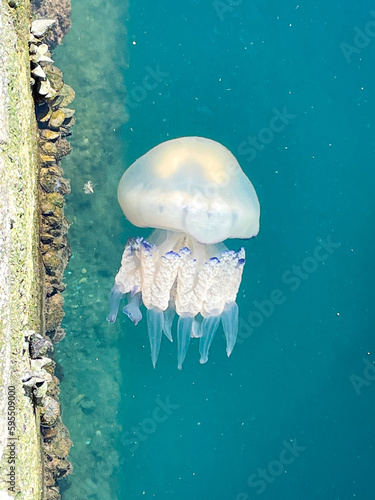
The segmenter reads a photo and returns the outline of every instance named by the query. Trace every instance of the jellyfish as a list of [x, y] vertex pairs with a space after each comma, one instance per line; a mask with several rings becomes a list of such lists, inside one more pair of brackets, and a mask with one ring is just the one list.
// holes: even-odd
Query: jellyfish
[[231, 238], [248, 239], [257, 235], [259, 230], [260, 206], [254, 187], [231, 152], [217, 141], [200, 137], [182, 137], [161, 143], [134, 162], [123, 174], [118, 187], [118, 201], [126, 217], [132, 224], [141, 228], [154, 228], [152, 234], [146, 239], [139, 237], [128, 239], [122, 256], [121, 265], [110, 295], [110, 310], [107, 320], [112, 324], [116, 319], [121, 299], [126, 296], [127, 302], [122, 311], [137, 325], [142, 319], [141, 305], [145, 305], [152, 363], [155, 368], [159, 353], [163, 334], [172, 342], [174, 317], [178, 315], [177, 330], [177, 367], [181, 369], [192, 338], [199, 338], [200, 363], [207, 363], [211, 343], [221, 322], [226, 341], [226, 352], [229, 357], [236, 342], [238, 327], [238, 307], [236, 301], [245, 262], [245, 251], [243, 247], [237, 251], [229, 250], [223, 242]]

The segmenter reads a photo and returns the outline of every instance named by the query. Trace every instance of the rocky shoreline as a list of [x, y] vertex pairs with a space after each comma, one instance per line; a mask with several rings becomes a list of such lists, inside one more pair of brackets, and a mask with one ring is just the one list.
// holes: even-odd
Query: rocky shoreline
[[74, 99], [75, 95], [73, 89], [63, 81], [63, 74], [53, 63], [48, 45], [44, 41], [56, 21], [41, 18], [32, 22], [30, 39], [31, 81], [39, 134], [40, 186], [40, 209], [41, 213], [40, 248], [45, 271], [44, 302], [45, 336], [34, 337], [30, 345], [30, 354], [35, 364], [37, 359], [45, 376], [44, 383], [33, 391], [35, 404], [39, 406], [44, 458], [44, 499], [53, 500], [60, 498], [57, 480], [72, 472], [72, 466], [66, 458], [72, 444], [69, 433], [60, 416], [59, 393], [59, 379], [54, 375], [55, 363], [44, 355], [52, 349], [54, 344], [64, 339], [65, 333], [61, 326], [63, 315], [63, 298], [61, 294], [64, 290], [63, 275], [71, 253], [67, 240], [68, 222], [64, 215], [65, 195], [70, 193], [70, 181], [64, 178], [60, 160], [71, 152], [71, 147], [66, 138], [71, 135], [71, 129], [75, 123], [74, 110], [68, 107]]

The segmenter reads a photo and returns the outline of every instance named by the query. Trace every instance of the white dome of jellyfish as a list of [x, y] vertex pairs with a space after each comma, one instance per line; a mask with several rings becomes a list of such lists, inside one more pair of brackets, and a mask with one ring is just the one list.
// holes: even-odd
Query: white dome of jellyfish
[[245, 252], [243, 248], [236, 252], [227, 249], [223, 241], [230, 238], [240, 238], [247, 239], [257, 235], [259, 228], [260, 206], [253, 186], [230, 151], [218, 142], [200, 137], [183, 137], [165, 142], [155, 147], [132, 164], [123, 175], [118, 186], [118, 200], [125, 215], [134, 226], [156, 228], [147, 241], [140, 237], [128, 239], [122, 256], [121, 267], [115, 279], [110, 298], [110, 312], [107, 319], [112, 324], [116, 319], [120, 302], [125, 294], [127, 303], [122, 311], [137, 325], [142, 319], [141, 305], [145, 305], [152, 362], [155, 368], [159, 353], [163, 334], [172, 342], [172, 324], [177, 313], [177, 366], [181, 369], [188, 350], [191, 338], [199, 338], [200, 363], [207, 363], [211, 343], [221, 322], [226, 339], [226, 353], [230, 355], [236, 342], [238, 327], [238, 309], [236, 298], [241, 281], [245, 259]]

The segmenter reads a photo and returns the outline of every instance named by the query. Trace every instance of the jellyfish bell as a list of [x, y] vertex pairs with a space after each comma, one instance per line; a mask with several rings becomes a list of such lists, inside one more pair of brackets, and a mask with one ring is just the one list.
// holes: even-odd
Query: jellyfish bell
[[198, 137], [184, 137], [165, 142], [155, 147], [130, 166], [121, 179], [118, 189], [118, 200], [125, 215], [133, 225], [140, 227], [150, 227], [185, 233], [203, 244], [214, 244], [230, 238], [250, 238], [259, 232], [259, 203], [253, 186], [230, 151], [219, 143], [212, 140]]
[[230, 151], [218, 142], [200, 137], [184, 137], [161, 143], [133, 163], [124, 173], [118, 187], [118, 200], [125, 215], [134, 226], [155, 228], [147, 241], [142, 238], [130, 238], [125, 246], [119, 271], [111, 292], [109, 322], [115, 322], [121, 298], [126, 294], [129, 302], [122, 311], [136, 324], [143, 318], [140, 309], [141, 302], [146, 306], [152, 362], [155, 367], [159, 352], [163, 333], [172, 341], [172, 326], [175, 312], [178, 316], [177, 335], [178, 366], [181, 370], [192, 337], [199, 337], [200, 363], [206, 363], [210, 346], [221, 321], [227, 344], [227, 355], [231, 354], [236, 341], [238, 326], [238, 310], [236, 298], [241, 281], [245, 258], [245, 252], [243, 248], [236, 252], [228, 250], [223, 242], [230, 238], [247, 239], [257, 235], [259, 228], [260, 206], [253, 186]]

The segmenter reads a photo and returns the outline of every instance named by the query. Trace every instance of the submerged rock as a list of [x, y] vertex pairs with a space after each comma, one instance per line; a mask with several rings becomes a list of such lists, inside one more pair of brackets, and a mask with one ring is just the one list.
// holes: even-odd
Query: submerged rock
[[61, 138], [57, 141], [57, 156], [59, 159], [71, 153], [72, 149], [72, 148], [71, 144], [65, 139]]
[[48, 141], [52, 141], [55, 140], [60, 137], [60, 133], [61, 132], [48, 129], [42, 129], [40, 132], [40, 137]]
[[45, 173], [42, 171], [40, 179], [40, 183], [44, 190], [48, 193], [52, 193], [54, 192], [62, 194], [70, 194], [70, 181], [58, 175], [49, 168]]
[[47, 395], [44, 400], [42, 406], [40, 410], [41, 425], [46, 427], [50, 427], [54, 425], [60, 415], [60, 406], [57, 400], [52, 397]]
[[43, 166], [47, 166], [47, 167], [51, 165], [52, 164], [54, 164], [56, 160], [55, 160], [54, 156], [43, 154], [40, 155], [41, 165]]
[[53, 350], [53, 346], [51, 342], [38, 333], [35, 333], [30, 336], [29, 345], [30, 356], [33, 360], [38, 357], [43, 356], [50, 350]]
[[75, 110], [74, 109], [66, 108], [61, 108], [61, 109], [64, 113], [65, 114], [65, 118], [67, 119], [71, 118], [75, 114]]
[[55, 143], [53, 142], [48, 141], [41, 143], [41, 147], [44, 153], [46, 153], [47, 155], [54, 156], [56, 159], [57, 153], [57, 147]]
[[49, 335], [53, 344], [55, 344], [61, 342], [64, 338], [66, 334], [65, 330], [64, 329], [59, 327]]
[[59, 110], [54, 111], [51, 116], [49, 121], [49, 125], [52, 129], [56, 130], [60, 129], [59, 128], [63, 123], [65, 119], [66, 118], [63, 110], [61, 109], [57, 109]]
[[46, 39], [51, 46], [53, 48], [60, 44], [65, 34], [67, 33], [71, 26], [71, 21], [70, 17], [71, 9], [71, 4], [70, 0], [32, 0], [32, 9], [34, 13], [41, 17], [49, 17], [55, 19], [56, 23], [52, 26], [51, 30], [47, 34]]
[[63, 86], [64, 85], [62, 72], [55, 66], [51, 65], [47, 67], [46, 68], [46, 74], [54, 90], [59, 91]]
[[56, 293], [50, 297], [47, 297], [45, 305], [46, 327], [46, 331], [49, 332], [55, 330], [59, 327], [64, 315], [63, 307], [64, 299], [60, 293]]
[[45, 253], [42, 257], [45, 268], [47, 273], [51, 275], [54, 275], [57, 269], [58, 270], [61, 266], [61, 260], [58, 254], [51, 250]]
[[94, 401], [87, 398], [83, 398], [80, 402], [79, 404], [83, 412], [88, 415], [89, 414], [90, 414], [94, 411], [96, 407], [96, 403]]
[[63, 108], [68, 106], [73, 101], [75, 97], [75, 93], [73, 89], [68, 85], [66, 84], [65, 83], [61, 89], [60, 88], [59, 95], [54, 99], [53, 106]]

